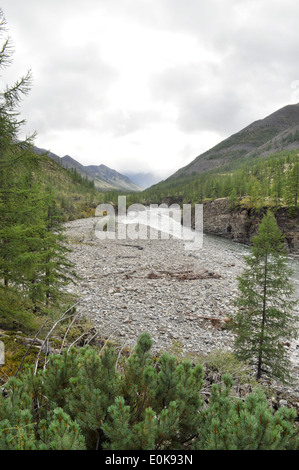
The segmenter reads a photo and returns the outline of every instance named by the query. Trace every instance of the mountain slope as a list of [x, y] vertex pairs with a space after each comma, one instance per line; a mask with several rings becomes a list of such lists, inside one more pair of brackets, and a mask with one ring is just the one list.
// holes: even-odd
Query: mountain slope
[[35, 181], [39, 186], [51, 188], [55, 196], [56, 205], [62, 210], [64, 220], [70, 220], [94, 215], [94, 208], [102, 201], [100, 192], [95, 189], [93, 181], [88, 181], [78, 173], [73, 172], [69, 169], [63, 167], [59, 159], [55, 154], [51, 154], [51, 157], [35, 147], [33, 150], [35, 155], [34, 174]]
[[98, 166], [92, 165], [86, 166], [85, 169], [94, 179], [96, 187], [105, 187], [115, 189], [130, 191], [141, 191], [142, 189], [141, 187], [131, 181], [130, 178], [102, 164]]
[[171, 179], [196, 173], [200, 174], [212, 170], [226, 170], [238, 168], [250, 157], [263, 157], [284, 150], [290, 150], [295, 148], [299, 148], [299, 104], [286, 106], [275, 112], [263, 119], [254, 122], [239, 132], [231, 136], [206, 152], [200, 155], [190, 163], [168, 178]]
[[124, 191], [142, 191], [141, 187], [134, 183], [126, 176], [104, 165], [98, 165], [100, 166], [93, 165], [85, 166], [81, 164], [69, 155], [64, 156], [62, 158], [53, 153], [37, 147], [34, 147], [35, 153], [41, 155], [46, 153], [50, 158], [64, 167], [64, 168], [76, 170], [80, 175], [89, 180], [94, 180], [94, 184], [97, 189], [105, 191], [109, 190]]

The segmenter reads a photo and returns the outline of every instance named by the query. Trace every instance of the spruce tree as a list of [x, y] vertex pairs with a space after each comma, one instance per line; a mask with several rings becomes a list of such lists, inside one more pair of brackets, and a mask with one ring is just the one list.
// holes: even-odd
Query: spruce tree
[[287, 254], [284, 246], [282, 234], [277, 225], [274, 215], [269, 211], [263, 218], [260, 224], [258, 235], [252, 238], [253, 245], [251, 249], [251, 255], [244, 258], [247, 266], [242, 274], [238, 279], [239, 283], [239, 295], [235, 304], [239, 307], [238, 313], [232, 319], [232, 328], [236, 334], [235, 347], [237, 358], [248, 361], [255, 369], [258, 380], [262, 374], [279, 378], [284, 381], [290, 379], [290, 362], [287, 356], [284, 343], [296, 335], [294, 306], [296, 302], [292, 299], [293, 287], [290, 281], [291, 271], [288, 266]]

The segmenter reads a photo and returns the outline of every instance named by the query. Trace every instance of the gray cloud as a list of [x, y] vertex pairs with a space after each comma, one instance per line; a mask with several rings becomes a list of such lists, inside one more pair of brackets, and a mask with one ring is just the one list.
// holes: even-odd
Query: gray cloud
[[[32, 68], [35, 80], [31, 94], [22, 107], [22, 111], [29, 122], [30, 129], [36, 129], [41, 138], [51, 133], [54, 146], [56, 134], [60, 136], [89, 132], [95, 147], [101, 147], [101, 138], [111, 139], [109, 146], [125, 141], [124, 137], [132, 135], [119, 158], [119, 167], [124, 168], [124, 159], [132, 166], [134, 161], [131, 155], [132, 141], [139, 143], [138, 165], [142, 166], [142, 154], [146, 151], [143, 137], [170, 122], [180, 135], [177, 157], [195, 145], [196, 139], [208, 131], [213, 133], [221, 139], [290, 102], [292, 98], [291, 83], [299, 79], [297, 59], [299, 39], [298, 19], [299, 15], [299, 3], [289, 0], [124, 0], [66, 0], [36, 1], [3, 0], [2, 4], [16, 47], [15, 67], [10, 75], [15, 78], [14, 73]], [[155, 66], [149, 70], [143, 86], [150, 95], [150, 102], [118, 104], [116, 99], [111, 105], [111, 87], [120, 82], [124, 71], [130, 78], [130, 64], [153, 63], [158, 52], [154, 45], [155, 41], [167, 34], [170, 42], [172, 37], [182, 38], [185, 49], [179, 50], [176, 57], [175, 46], [159, 60], [160, 70]], [[129, 33], [132, 26], [139, 27], [132, 43], [131, 60], [127, 67], [107, 55], [108, 44], [99, 41], [97, 34], [104, 27], [111, 27], [117, 50], [128, 53], [116, 25], [125, 26], [123, 34]], [[143, 32], [155, 40], [145, 42], [144, 51], [140, 48]], [[153, 153], [159, 162], [159, 152], [162, 142], [157, 142]], [[173, 155], [166, 156], [163, 149], [163, 155], [172, 165]], [[192, 56], [187, 48], [189, 43], [193, 43]], [[74, 23], [78, 26], [76, 31], [69, 27]], [[169, 109], [177, 110], [170, 118]], [[163, 140], [163, 130], [156, 134]], [[132, 70], [132, 84], [136, 80]], [[90, 25], [91, 19], [93, 29], [91, 34]], [[69, 29], [74, 36], [68, 36]], [[128, 92], [124, 86], [123, 95]], [[182, 144], [182, 135], [186, 141]]]
[[208, 50], [213, 52], [215, 60], [209, 63], [199, 57], [194, 59], [194, 63], [170, 68], [152, 76], [151, 89], [153, 98], [175, 103], [178, 110], [177, 124], [181, 130], [191, 133], [203, 130], [217, 131], [222, 135], [235, 132], [256, 119], [260, 118], [284, 105], [289, 104], [291, 97], [291, 84], [299, 75], [299, 70], [295, 59], [299, 41], [299, 30], [295, 26], [299, 13], [299, 5], [289, 1], [259, 2], [228, 2], [210, 1], [202, 10], [199, 2], [184, 2], [185, 8], [179, 7], [178, 1], [174, 0], [170, 16], [168, 21], [172, 26], [185, 31], [197, 38], [199, 44], [205, 44]]
[[177, 123], [180, 129], [185, 132], [191, 133], [203, 131], [213, 131], [222, 134], [229, 132], [234, 132], [244, 120], [242, 114], [243, 109], [242, 104], [247, 100], [240, 91], [242, 84], [237, 87], [235, 85], [235, 81], [232, 82], [229, 77], [222, 76], [221, 67], [210, 64], [201, 64], [195, 67], [194, 65], [169, 69], [162, 74], [153, 77], [152, 84], [152, 91], [153, 99], [157, 99], [167, 101], [176, 104], [178, 111]]
[[153, 110], [147, 110], [139, 111], [133, 110], [125, 111], [122, 109], [117, 109], [112, 111], [108, 111], [103, 114], [101, 121], [99, 124], [99, 128], [111, 133], [116, 137], [127, 136], [125, 135], [131, 134], [140, 130], [145, 130], [153, 123], [157, 124], [162, 119], [160, 113]]
[[103, 61], [97, 51], [90, 44], [83, 47], [70, 50], [54, 57], [49, 54], [46, 61], [40, 67], [38, 73], [43, 76], [43, 80], [37, 80], [32, 90], [30, 99], [24, 105], [24, 112], [35, 109], [38, 129], [41, 133], [45, 128], [50, 127], [55, 130], [57, 128], [61, 130], [68, 129], [75, 129], [86, 126], [95, 127], [94, 117], [99, 109], [104, 110], [107, 105], [106, 95], [107, 91], [118, 75], [117, 71]]

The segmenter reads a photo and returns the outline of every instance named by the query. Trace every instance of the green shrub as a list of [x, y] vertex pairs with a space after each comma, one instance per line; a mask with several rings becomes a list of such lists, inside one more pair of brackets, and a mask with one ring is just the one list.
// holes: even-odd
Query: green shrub
[[100, 353], [89, 346], [50, 357], [46, 370], [39, 370], [35, 376], [33, 368], [27, 368], [20, 378], [12, 378], [6, 386], [7, 394], [0, 398], [0, 449], [65, 449], [158, 450], [219, 449], [299, 449], [295, 421], [296, 413], [293, 409], [281, 408], [276, 412], [269, 407], [265, 396], [258, 391], [247, 396], [245, 400], [233, 398], [231, 392], [233, 381], [229, 375], [224, 375], [222, 384], [213, 386], [210, 401], [206, 403], [201, 392], [204, 386], [204, 373], [202, 365], [195, 365], [188, 361], [180, 361], [166, 352], [156, 361], [151, 354], [152, 341], [148, 333], [144, 333], [139, 338], [133, 353], [120, 361], [116, 349], [108, 343]]

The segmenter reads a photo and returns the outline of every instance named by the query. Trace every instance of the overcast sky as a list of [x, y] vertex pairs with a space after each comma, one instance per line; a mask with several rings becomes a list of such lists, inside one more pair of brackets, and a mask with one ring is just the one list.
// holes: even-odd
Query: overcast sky
[[191, 161], [201, 153], [252, 122], [264, 117], [285, 105], [299, 102], [299, 64], [298, 60], [299, 38], [299, 2], [294, 0], [43, 0], [1, 0], [0, 5], [4, 12], [15, 48], [13, 65], [1, 74], [2, 84], [11, 83], [31, 68], [34, 80], [32, 91], [22, 104], [22, 115], [27, 121], [26, 132], [37, 131], [36, 146], [48, 149], [61, 156], [68, 154], [83, 164], [104, 164], [121, 172], [155, 172], [164, 178]]

